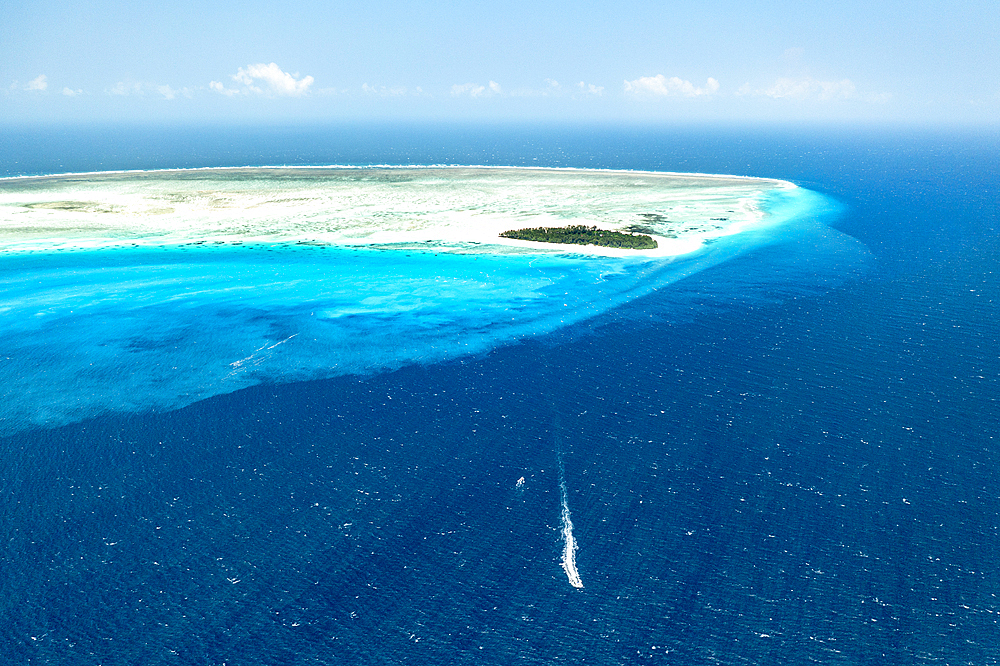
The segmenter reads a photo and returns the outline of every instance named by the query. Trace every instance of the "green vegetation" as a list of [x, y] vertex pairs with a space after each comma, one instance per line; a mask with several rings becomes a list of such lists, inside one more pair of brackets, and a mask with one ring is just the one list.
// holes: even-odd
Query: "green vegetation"
[[501, 237], [522, 240], [551, 243], [585, 245], [594, 245], [604, 247], [631, 249], [657, 249], [657, 242], [648, 235], [623, 233], [618, 231], [601, 230], [595, 226], [573, 225], [565, 227], [544, 227], [505, 231], [500, 234]]

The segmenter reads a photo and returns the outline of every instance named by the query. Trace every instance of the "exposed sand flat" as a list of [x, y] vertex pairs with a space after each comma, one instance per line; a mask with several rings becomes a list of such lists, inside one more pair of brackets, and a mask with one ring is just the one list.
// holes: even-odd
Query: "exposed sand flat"
[[[795, 187], [783, 181], [726, 176], [615, 171], [489, 167], [272, 168], [264, 167], [80, 174], [0, 180], [0, 248], [34, 250], [141, 245], [178, 245], [188, 243], [306, 243], [488, 253], [570, 253], [609, 256], [671, 256], [693, 252], [707, 240], [739, 232], [766, 219], [758, 203], [770, 190]], [[529, 242], [501, 238], [498, 234], [512, 228], [585, 224], [607, 229], [647, 233], [659, 242], [655, 250], [631, 250]]]

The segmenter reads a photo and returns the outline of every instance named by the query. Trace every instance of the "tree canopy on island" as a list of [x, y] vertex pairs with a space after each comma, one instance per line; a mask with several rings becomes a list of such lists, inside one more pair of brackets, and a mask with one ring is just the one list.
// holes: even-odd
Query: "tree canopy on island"
[[562, 227], [547, 227], [529, 228], [502, 232], [500, 236], [506, 238], [539, 242], [566, 244], [589, 245], [626, 249], [654, 249], [658, 247], [657, 242], [648, 235], [623, 233], [623, 232], [598, 229], [596, 226], [576, 225]]

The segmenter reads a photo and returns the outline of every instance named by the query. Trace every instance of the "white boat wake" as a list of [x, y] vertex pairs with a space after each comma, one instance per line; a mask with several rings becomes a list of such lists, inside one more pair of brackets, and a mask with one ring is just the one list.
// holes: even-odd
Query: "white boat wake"
[[573, 535], [573, 526], [567, 500], [567, 492], [563, 462], [560, 454], [559, 461], [559, 476], [561, 496], [561, 532], [564, 543], [563, 554], [561, 565], [567, 575], [568, 581], [574, 588], [584, 588], [583, 584], [575, 562], [576, 551], [578, 546]]

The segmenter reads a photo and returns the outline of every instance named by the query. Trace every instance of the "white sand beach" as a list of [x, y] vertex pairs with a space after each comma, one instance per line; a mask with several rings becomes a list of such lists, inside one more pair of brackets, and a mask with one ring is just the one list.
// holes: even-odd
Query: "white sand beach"
[[[763, 222], [766, 216], [759, 203], [770, 190], [795, 186], [782, 181], [726, 176], [619, 171], [483, 167], [288, 168], [264, 167], [80, 174], [0, 180], [0, 248], [10, 250], [78, 249], [138, 245], [172, 246], [193, 243], [305, 243], [470, 253], [553, 252], [600, 256], [670, 257], [694, 252], [710, 239], [733, 234]], [[532, 242], [501, 238], [500, 232], [527, 227], [591, 225], [601, 229], [644, 233], [657, 240], [657, 249], [637, 250]]]

